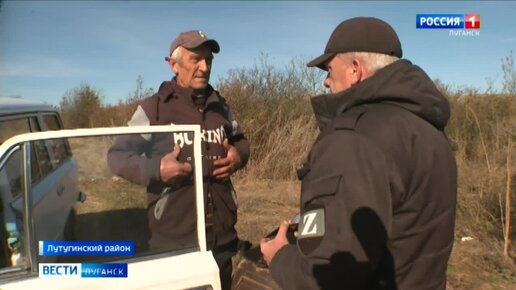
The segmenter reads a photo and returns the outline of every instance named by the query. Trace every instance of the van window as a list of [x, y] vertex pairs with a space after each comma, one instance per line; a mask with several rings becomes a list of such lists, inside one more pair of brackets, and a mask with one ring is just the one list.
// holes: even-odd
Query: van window
[[41, 128], [36, 118], [37, 117], [29, 117], [30, 131], [32, 132], [36, 132], [41, 131]]
[[[56, 139], [54, 140], [49, 140], [52, 152], [52, 157], [51, 163], [53, 166], [55, 168], [63, 162], [67, 158], [71, 156], [71, 151], [66, 140], [67, 139]], [[61, 129], [61, 127], [57, 115], [44, 115], [43, 120], [48, 130], [57, 130]]]
[[[16, 119], [12, 119], [0, 120], [0, 144], [6, 140], [14, 136], [25, 133], [28, 133], [32, 131], [39, 131], [36, 118], [32, 117], [23, 117]], [[7, 188], [9, 189], [11, 195], [14, 197], [20, 194], [21, 190], [21, 182], [19, 165], [21, 154], [19, 150], [18, 150], [12, 154], [7, 162], [5, 167], [2, 171], [6, 178], [8, 184]], [[33, 183], [40, 179], [41, 176], [38, 164], [34, 159], [31, 165], [32, 178]]]
[[[31, 163], [32, 167], [36, 167], [39, 171], [37, 174], [38, 176], [37, 178], [33, 176], [31, 179], [32, 183], [38, 183], [39, 179], [44, 178], [47, 174], [51, 172], [53, 168], [47, 149], [45, 145], [45, 141], [35, 141], [31, 143], [31, 148], [33, 148], [34, 155], [31, 156]], [[34, 169], [32, 172], [34, 173]]]
[[[22, 183], [20, 170], [21, 154], [20, 150], [18, 149], [11, 154], [4, 167], [0, 170], [0, 174], [2, 179], [1, 190], [2, 196], [10, 195], [10, 196], [14, 197], [20, 194], [21, 190], [21, 183]], [[5, 182], [7, 184], [2, 184]], [[3, 191], [8, 191], [4, 193]]]
[[[59, 165], [66, 157], [71, 156], [70, 151], [65, 139], [59, 139], [57, 140], [37, 141], [31, 143], [31, 182], [34, 184], [44, 177]], [[36, 117], [30, 117], [26, 116], [15, 119], [0, 120], [0, 143], [16, 135], [25, 133], [41, 131], [41, 127], [38, 122]], [[16, 196], [20, 193], [21, 185], [19, 177], [19, 173], [14, 170], [8, 170], [9, 182], [12, 196]], [[59, 123], [56, 115], [44, 115], [43, 119], [47, 127], [51, 130], [59, 129]], [[7, 164], [17, 164], [12, 166], [19, 168], [17, 162], [21, 156], [18, 151], [10, 159]], [[52, 158], [47, 149], [47, 145], [53, 151]]]
[[0, 272], [4, 268], [8, 268], [12, 266], [21, 266], [24, 262], [23, 258], [22, 233], [22, 218], [21, 211], [14, 209], [13, 204], [16, 198], [20, 195], [21, 191], [22, 177], [20, 167], [23, 163], [21, 162], [22, 156], [19, 146], [11, 154], [0, 170], [0, 195], [1, 199], [0, 206], [0, 217], [1, 221], [0, 226], [0, 249], [1, 253], [0, 262]]
[[56, 115], [44, 115], [43, 118], [45, 124], [49, 131], [50, 130], [59, 130], [60, 128], [60, 126]]
[[4, 142], [6, 140], [16, 135], [27, 133], [31, 131], [29, 125], [28, 118], [24, 118], [22, 119], [16, 119], [0, 120], [0, 144]]
[[[19, 148], [12, 152], [0, 170], [0, 195], [1, 199], [0, 206], [0, 217], [3, 221], [0, 225], [0, 236], [2, 236], [0, 240], [0, 252], [3, 256], [0, 259], [0, 270], [12, 266], [19, 266], [25, 263], [22, 245], [22, 221], [21, 212], [12, 207], [15, 201], [21, 199], [21, 191], [23, 179], [21, 167], [23, 166], [22, 158], [22, 150]], [[52, 169], [49, 156], [45, 145], [45, 141], [33, 141], [31, 144], [31, 182], [33, 186], [43, 179]]]
[[[31, 144], [31, 183], [35, 185], [38, 181], [52, 170], [49, 157], [45, 147], [43, 141], [36, 141]], [[1, 172], [7, 180], [8, 186], [5, 190], [9, 190], [13, 198], [17, 196], [21, 193], [21, 181], [20, 168], [22, 155], [20, 150], [15, 150], [10, 156]]]

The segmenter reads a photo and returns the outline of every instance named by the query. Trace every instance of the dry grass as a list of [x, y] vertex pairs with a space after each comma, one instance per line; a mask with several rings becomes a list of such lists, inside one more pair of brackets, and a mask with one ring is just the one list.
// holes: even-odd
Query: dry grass
[[[137, 252], [147, 250], [147, 244], [150, 233], [148, 226], [146, 203], [146, 192], [144, 187], [132, 184], [120, 178], [113, 176], [108, 167], [106, 161], [107, 151], [114, 139], [110, 137], [89, 137], [87, 138], [77, 138], [69, 139], [74, 157], [77, 161], [79, 176], [79, 190], [86, 194], [86, 202], [75, 205], [77, 214], [74, 229], [75, 238], [79, 240], [131, 240], [135, 242]], [[77, 261], [84, 261], [85, 257], [79, 257]]]
[[453, 290], [458, 289], [513, 289], [516, 282], [515, 269], [513, 262], [508, 258], [499, 254], [504, 251], [500, 242], [485, 236], [475, 235], [472, 240], [464, 241], [457, 239], [454, 245], [448, 268], [448, 288]]
[[254, 244], [258, 244], [260, 240], [274, 229], [280, 225], [281, 221], [290, 219], [299, 212], [299, 200], [300, 186], [299, 182], [289, 181], [278, 181], [274, 182], [268, 181], [255, 181], [247, 179], [245, 180], [237, 180], [235, 183], [239, 204], [237, 230], [241, 239], [248, 240]]
[[77, 208], [78, 213], [95, 212], [133, 208], [146, 208], [146, 196], [144, 187], [135, 185], [112, 174], [107, 165], [106, 156], [109, 148], [115, 139], [111, 137], [92, 137], [90, 138], [76, 138], [70, 139], [72, 150], [77, 162], [79, 174], [79, 190], [87, 194], [87, 202], [78, 205]]
[[[503, 256], [503, 249], [502, 242], [498, 239], [494, 239], [484, 232], [469, 232], [470, 235], [461, 235], [459, 232], [466, 232], [463, 225], [458, 224], [457, 228], [458, 232], [452, 253], [448, 269], [448, 289], [455, 290], [486, 289], [513, 289], [516, 282], [516, 269], [512, 260]], [[235, 186], [238, 196], [239, 204], [237, 229], [241, 239], [252, 241], [253, 245], [258, 245], [261, 239], [278, 226], [281, 221], [290, 218], [299, 211], [299, 203], [300, 183], [296, 181], [255, 181], [247, 179], [235, 181]], [[472, 240], [461, 242], [461, 237], [472, 237]]]
[[[513, 191], [511, 200], [505, 201], [507, 188], [514, 190], [514, 186], [507, 186], [508, 174], [512, 174], [513, 183], [516, 178], [516, 171], [508, 169], [508, 164], [516, 164], [515, 153], [509, 158], [509, 139], [516, 142], [516, 97], [503, 95], [475, 96], [450, 96], [452, 115], [447, 131], [455, 151], [459, 174], [458, 205], [456, 225], [455, 245], [449, 265], [448, 289], [513, 289], [516, 282], [515, 253], [513, 246], [509, 257], [504, 256], [504, 227], [508, 218], [504, 215], [508, 205], [514, 210], [516, 203]], [[287, 122], [271, 122], [261, 125], [269, 128], [268, 141], [261, 142], [245, 173], [240, 175], [245, 181], [238, 184], [240, 188], [240, 199], [239, 222], [237, 226], [241, 236], [255, 243], [264, 235], [277, 226], [281, 220], [288, 218], [297, 211], [299, 191], [295, 192], [295, 181], [285, 182], [294, 179], [293, 167], [303, 160], [317, 131], [313, 125], [306, 121], [305, 126], [296, 127], [296, 117]], [[255, 127], [253, 122], [248, 122], [245, 128], [251, 137], [261, 141], [260, 128]], [[277, 200], [285, 196], [274, 192], [291, 192], [286, 196], [295, 197], [292, 204]], [[514, 244], [516, 233], [513, 225], [506, 240]], [[272, 120], [286, 107], [275, 107], [276, 112], [271, 112]], [[290, 171], [281, 167], [283, 161], [291, 165]], [[470, 237], [474, 240], [461, 242], [462, 237]], [[296, 105], [309, 106], [307, 102], [299, 101]], [[284, 129], [294, 127], [298, 130], [292, 131]], [[307, 146], [297, 146], [305, 141]], [[292, 107], [295, 103], [290, 103], [288, 108]], [[252, 207], [245, 207], [246, 202]]]
[[[252, 151], [253, 156], [249, 162], [245, 175], [254, 177], [254, 179], [277, 180], [296, 180], [296, 170], [305, 160], [308, 151], [316, 137], [315, 122], [313, 117], [301, 116], [299, 118], [281, 123], [267, 133], [267, 137], [259, 147], [255, 145]], [[250, 138], [251, 145], [254, 141]], [[255, 154], [261, 156], [254, 156]]]

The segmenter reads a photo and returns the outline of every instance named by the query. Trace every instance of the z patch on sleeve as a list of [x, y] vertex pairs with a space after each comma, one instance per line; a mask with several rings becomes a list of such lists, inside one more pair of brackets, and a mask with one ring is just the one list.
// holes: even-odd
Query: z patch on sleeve
[[311, 210], [304, 213], [301, 218], [299, 229], [299, 234], [298, 239], [310, 238], [319, 237], [323, 237], [325, 233], [325, 215], [324, 208], [318, 208], [320, 209]]

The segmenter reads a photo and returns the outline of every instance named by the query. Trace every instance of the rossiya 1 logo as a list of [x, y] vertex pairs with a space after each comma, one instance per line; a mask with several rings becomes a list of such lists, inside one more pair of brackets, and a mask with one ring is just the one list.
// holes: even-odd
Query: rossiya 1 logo
[[448, 30], [449, 36], [480, 36], [481, 20], [480, 14], [416, 14], [416, 29], [443, 29]]

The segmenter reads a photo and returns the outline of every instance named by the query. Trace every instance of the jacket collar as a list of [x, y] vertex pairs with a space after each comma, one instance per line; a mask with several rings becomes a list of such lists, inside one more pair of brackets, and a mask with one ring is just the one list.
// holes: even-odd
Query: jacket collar
[[380, 86], [385, 85], [386, 81], [393, 72], [397, 70], [400, 65], [404, 64], [405, 61], [397, 61], [379, 70], [372, 76], [349, 88], [349, 89], [333, 94], [323, 94], [311, 98], [312, 107], [319, 127], [321, 129], [334, 118], [338, 115], [348, 110], [353, 107], [366, 103], [371, 103], [381, 101], [376, 99], [377, 91]]
[[448, 101], [440, 92], [433, 82], [423, 70], [409, 61], [405, 60], [398, 60], [390, 64], [379, 70], [372, 76], [344, 91], [334, 94], [329, 94], [313, 97], [311, 100], [314, 111], [319, 127], [322, 128], [332, 119], [353, 107], [365, 104], [382, 103], [396, 106], [404, 109], [422, 118], [436, 127], [441, 130], [446, 126], [450, 116], [450, 107]]
[[[175, 98], [180, 99], [188, 103], [194, 104], [193, 100], [194, 90], [191, 88], [185, 88], [179, 85], [176, 80], [175, 76], [171, 81], [163, 82], [158, 90], [158, 94], [163, 98], [164, 102], [168, 102], [171, 98]], [[210, 104], [214, 102], [219, 102], [220, 98], [217, 91], [215, 91], [211, 85], [208, 85], [204, 91], [200, 93], [206, 97], [206, 107]]]

